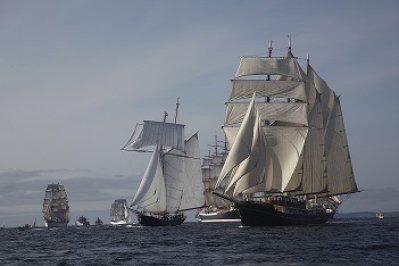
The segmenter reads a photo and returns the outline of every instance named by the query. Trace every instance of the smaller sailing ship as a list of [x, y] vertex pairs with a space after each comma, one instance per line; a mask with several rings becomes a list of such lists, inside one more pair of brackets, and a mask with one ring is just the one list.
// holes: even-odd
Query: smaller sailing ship
[[[216, 191], [214, 188], [228, 153], [227, 145], [226, 141], [218, 141], [217, 136], [215, 136], [215, 144], [210, 146], [214, 148], [213, 154], [209, 149], [209, 155], [203, 159], [201, 168], [202, 172], [202, 179], [204, 186], [205, 205], [208, 206], [199, 210], [197, 217], [198, 221], [202, 223], [217, 223], [236, 222], [240, 222], [240, 215], [238, 209], [234, 208], [233, 204], [229, 201], [223, 200], [211, 193], [214, 191], [222, 193], [227, 183], [226, 181]], [[224, 145], [220, 145], [221, 142]]]
[[381, 219], [385, 218], [384, 217], [384, 215], [380, 210], [377, 214], [376, 212], [376, 216], [375, 214], [376, 218]]
[[95, 225], [103, 225], [103, 221], [98, 217], [95, 222]]
[[64, 185], [58, 184], [48, 184], [45, 194], [43, 205], [42, 213], [43, 213], [45, 227], [66, 227], [69, 221], [69, 207], [68, 203], [67, 194], [65, 190]]
[[188, 139], [184, 141], [184, 129], [185, 125], [177, 123], [177, 115], [179, 104], [177, 100], [175, 120], [173, 124], [166, 121], [168, 113], [164, 113], [163, 121], [156, 121], [144, 120], [143, 123], [137, 124], [131, 137], [122, 150], [141, 152], [151, 152], [152, 156], [131, 204], [130, 209], [137, 214], [139, 225], [148, 226], [181, 225], [186, 218], [184, 211], [204, 207], [203, 187], [201, 179], [201, 166], [199, 150], [198, 134], [196, 133]]
[[18, 228], [21, 232], [22, 231], [34, 228], [36, 227], [36, 218], [35, 218], [33, 223], [32, 225], [28, 224], [29, 223], [23, 225], [19, 225]]
[[110, 223], [113, 225], [124, 225], [128, 224], [129, 216], [129, 214], [126, 199], [116, 199], [112, 204], [110, 210]]
[[90, 224], [89, 220], [84, 216], [81, 216], [77, 218], [75, 222], [75, 225], [78, 226], [89, 226]]

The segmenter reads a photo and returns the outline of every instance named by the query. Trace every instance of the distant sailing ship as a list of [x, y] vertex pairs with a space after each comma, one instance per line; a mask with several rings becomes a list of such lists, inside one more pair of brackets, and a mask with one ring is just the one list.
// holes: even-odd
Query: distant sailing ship
[[69, 221], [69, 208], [67, 196], [64, 185], [56, 184], [48, 184], [45, 194], [42, 211], [44, 219], [45, 227], [66, 227]]
[[36, 218], [35, 218], [33, 223], [32, 225], [28, 224], [20, 225], [19, 224], [18, 229], [22, 231], [25, 230], [31, 229], [36, 227]]
[[201, 179], [201, 166], [199, 149], [198, 134], [196, 133], [187, 140], [184, 140], [184, 129], [185, 125], [177, 123], [177, 114], [179, 103], [177, 101], [176, 108], [175, 123], [166, 122], [167, 112], [164, 113], [163, 122], [144, 120], [142, 124], [137, 124], [132, 136], [124, 147], [123, 150], [142, 152], [149, 147], [153, 147], [151, 158], [137, 191], [134, 196], [133, 200], [130, 207], [137, 215], [139, 225], [148, 226], [179, 225], [183, 223], [186, 217], [183, 211], [204, 206], [203, 187]]
[[[291, 53], [291, 40], [287, 57], [271, 57], [272, 47], [270, 43], [268, 57], [241, 57], [240, 65], [232, 82], [232, 90], [226, 108], [224, 130], [231, 148], [215, 187], [221, 187], [223, 182], [229, 182], [223, 193], [214, 192], [219, 196], [234, 203], [240, 212], [242, 225], [249, 226], [319, 224], [324, 223], [333, 217], [339, 202], [335, 200], [336, 196], [358, 192], [353, 172], [341, 108], [340, 99], [318, 75], [310, 65], [308, 57], [307, 74], [303, 71], [296, 58]], [[256, 75], [262, 75], [265, 79], [251, 78]]]
[[[226, 141], [217, 141], [217, 136], [215, 136], [215, 144], [210, 146], [214, 148], [214, 154], [209, 151], [209, 155], [203, 159], [201, 170], [202, 170], [202, 179], [204, 186], [205, 205], [207, 206], [199, 211], [197, 216], [199, 221], [203, 223], [215, 223], [236, 222], [240, 222], [240, 217], [238, 209], [234, 208], [232, 202], [221, 199], [212, 193], [214, 191], [221, 193], [223, 192], [227, 182], [223, 182], [217, 190], [214, 189], [218, 178], [228, 153]], [[223, 145], [218, 144], [222, 142]]]
[[89, 226], [90, 224], [89, 220], [84, 216], [81, 216], [77, 218], [75, 222], [75, 225], [78, 226]]
[[384, 215], [381, 211], [377, 213], [376, 214], [376, 218], [381, 219], [385, 218], [384, 217]]
[[127, 203], [126, 199], [118, 199], [113, 202], [110, 209], [110, 223], [113, 225], [125, 225], [129, 223], [129, 215]]
[[103, 221], [98, 217], [95, 221], [95, 225], [103, 225]]

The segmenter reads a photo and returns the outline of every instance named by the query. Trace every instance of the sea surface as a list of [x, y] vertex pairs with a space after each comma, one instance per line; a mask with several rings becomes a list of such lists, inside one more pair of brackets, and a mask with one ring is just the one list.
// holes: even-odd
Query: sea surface
[[180, 226], [160, 227], [125, 227], [97, 226], [58, 228], [51, 229], [39, 228], [24, 231], [20, 231], [16, 228], [0, 228], [0, 265], [399, 265], [399, 217], [386, 217], [381, 220], [374, 218], [342, 218], [323, 225], [263, 227], [256, 228], [239, 226], [239, 224], [214, 224], [186, 223]]

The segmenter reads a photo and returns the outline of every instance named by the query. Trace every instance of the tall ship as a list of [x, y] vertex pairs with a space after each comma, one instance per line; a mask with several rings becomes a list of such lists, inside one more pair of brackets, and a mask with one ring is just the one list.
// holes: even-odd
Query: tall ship
[[238, 209], [234, 208], [233, 203], [222, 199], [214, 195], [212, 191], [222, 193], [228, 182], [223, 182], [217, 190], [215, 190], [215, 185], [228, 153], [226, 141], [218, 141], [217, 136], [215, 136], [215, 145], [210, 145], [213, 149], [213, 154], [210, 149], [208, 156], [204, 157], [202, 161], [202, 179], [204, 186], [205, 205], [208, 206], [199, 210], [197, 217], [199, 222], [204, 223], [217, 223], [236, 222], [240, 222], [240, 215]]
[[129, 223], [129, 216], [128, 207], [126, 199], [116, 199], [112, 204], [110, 210], [110, 224], [115, 225], [125, 225]]
[[48, 184], [45, 194], [43, 205], [42, 213], [43, 213], [45, 227], [66, 227], [69, 221], [69, 207], [68, 203], [67, 194], [65, 190], [64, 185], [58, 184]]
[[251, 56], [241, 57], [240, 63], [232, 83], [231, 93], [227, 102], [224, 129], [230, 147], [230, 151], [216, 183], [216, 188], [223, 187], [223, 181], [228, 183], [222, 193], [214, 192], [218, 196], [234, 203], [235, 207], [239, 209], [242, 226], [296, 225], [321, 224], [333, 218], [340, 201], [335, 199], [341, 195], [358, 192], [351, 161], [339, 97], [316, 72], [307, 59], [307, 71], [305, 72], [291, 52], [291, 40], [287, 55], [283, 57], [272, 57], [272, 44], [269, 45], [269, 55], [265, 57]]
[[201, 179], [201, 165], [199, 147], [198, 134], [196, 133], [186, 140], [184, 140], [184, 131], [185, 125], [177, 123], [177, 115], [179, 104], [177, 100], [174, 123], [167, 122], [166, 120], [168, 113], [164, 113], [163, 121], [157, 121], [145, 120], [141, 123], [137, 124], [131, 138], [127, 142], [123, 149], [128, 151], [145, 152], [151, 152], [152, 154], [149, 163], [131, 203], [130, 208], [137, 215], [138, 223], [144, 226], [181, 225], [186, 218], [184, 211], [199, 208], [204, 206], [203, 185]]

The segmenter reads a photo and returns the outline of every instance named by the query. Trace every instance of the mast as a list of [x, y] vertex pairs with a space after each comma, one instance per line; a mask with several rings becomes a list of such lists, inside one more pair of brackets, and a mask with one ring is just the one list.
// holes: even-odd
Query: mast
[[[272, 57], [272, 49], [273, 51], [272, 42], [274, 41], [270, 40], [269, 42], [268, 55], [269, 58]], [[270, 76], [271, 77], [269, 73], [267, 76], [267, 80], [269, 81], [271, 80]], [[266, 97], [266, 102], [270, 102], [270, 97]]]
[[177, 97], [176, 107], [175, 114], [175, 121], [174, 119], [175, 123], [176, 125], [177, 123], [178, 111], [180, 103], [179, 102], [179, 97]]

